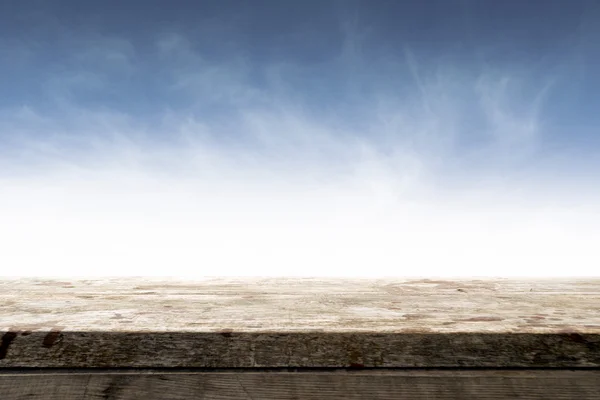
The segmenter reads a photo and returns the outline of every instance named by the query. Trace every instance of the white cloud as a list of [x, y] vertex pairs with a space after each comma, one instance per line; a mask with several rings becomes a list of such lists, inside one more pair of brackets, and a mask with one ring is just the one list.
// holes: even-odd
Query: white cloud
[[[0, 258], [1, 274], [40, 275], [163, 275], [174, 276], [235, 275], [381, 276], [386, 275], [452, 276], [477, 275], [595, 275], [600, 214], [589, 198], [583, 207], [569, 207], [540, 198], [539, 194], [513, 185], [490, 183], [488, 188], [472, 183], [471, 193], [434, 186], [425, 173], [427, 159], [381, 154], [368, 145], [359, 146], [327, 134], [326, 128], [297, 117], [258, 116], [244, 127], [260, 138], [266, 131], [266, 152], [262, 154], [243, 148], [222, 147], [200, 139], [183, 145], [157, 146], [152, 140], [134, 139], [102, 142], [83, 159], [81, 155], [55, 152], [40, 170], [20, 178], [4, 175], [0, 205], [0, 242], [4, 243]], [[112, 126], [128, 138], [130, 126], [112, 121]], [[195, 125], [188, 123], [180, 127], [193, 134]], [[291, 136], [276, 136], [275, 132], [287, 132]]]
[[[310, 112], [285, 95], [252, 86], [242, 62], [227, 70], [197, 54], [182, 36], [167, 36], [158, 43], [158, 49], [184, 68], [172, 77], [198, 97], [198, 105], [213, 95], [236, 110], [228, 120], [197, 116], [197, 109], [169, 110], [157, 124], [149, 124], [141, 117], [61, 103], [60, 112], [47, 114], [31, 106], [0, 122], [4, 134], [3, 144], [11, 148], [0, 152], [0, 275], [148, 275], [175, 276], [234, 275], [422, 276], [597, 275], [600, 212], [597, 193], [560, 193], [563, 183], [546, 181], [542, 175], [519, 176], [510, 168], [515, 148], [527, 147], [529, 155], [542, 134], [539, 102], [528, 105], [529, 97], [510, 87], [511, 81], [465, 76], [459, 78], [477, 88], [469, 97], [466, 83], [457, 86], [442, 74], [431, 76], [413, 66], [419, 77], [420, 92], [386, 93], [363, 101], [365, 119], [356, 127], [339, 117]], [[479, 149], [486, 159], [472, 157], [460, 147], [474, 104], [484, 111], [477, 116], [489, 131], [468, 133], [482, 136]], [[259, 92], [265, 102], [256, 104], [244, 95]]]

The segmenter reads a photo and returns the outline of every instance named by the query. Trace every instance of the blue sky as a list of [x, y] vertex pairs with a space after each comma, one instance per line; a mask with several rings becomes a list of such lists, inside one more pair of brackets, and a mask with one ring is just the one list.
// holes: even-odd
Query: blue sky
[[600, 45], [600, 3], [596, 1], [172, 1], [113, 1], [91, 2], [51, 0], [0, 3], [0, 217], [0, 236], [10, 249], [0, 254], [0, 264], [29, 275], [309, 275], [352, 276], [413, 275], [595, 275], [600, 255], [593, 245], [600, 240]]

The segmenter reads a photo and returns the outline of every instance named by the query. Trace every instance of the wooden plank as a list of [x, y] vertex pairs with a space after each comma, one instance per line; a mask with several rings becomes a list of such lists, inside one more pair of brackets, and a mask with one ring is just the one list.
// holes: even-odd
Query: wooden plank
[[98, 373], [72, 372], [67, 374], [39, 373], [0, 374], [0, 392], [3, 400], [20, 400], [141, 399], [147, 400], [180, 399], [259, 399], [263, 400], [312, 399], [470, 399], [582, 399], [600, 399], [600, 371], [484, 371], [366, 371], [354, 373], [346, 372], [264, 372], [166, 373]]
[[134, 278], [128, 279], [70, 280], [0, 279], [0, 367], [197, 367], [218, 368], [241, 367], [593, 367], [600, 367], [600, 279], [540, 280], [413, 280], [391, 279], [368, 280], [354, 279], [266, 279], [250, 278], [185, 281]]

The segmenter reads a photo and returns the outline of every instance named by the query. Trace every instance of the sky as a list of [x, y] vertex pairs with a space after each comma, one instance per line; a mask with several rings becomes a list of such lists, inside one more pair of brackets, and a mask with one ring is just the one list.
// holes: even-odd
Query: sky
[[101, 1], [0, 1], [0, 276], [176, 276], [483, 277], [600, 276], [600, 0], [567, 0], [290, 1], [259, 0], [195, 1]]

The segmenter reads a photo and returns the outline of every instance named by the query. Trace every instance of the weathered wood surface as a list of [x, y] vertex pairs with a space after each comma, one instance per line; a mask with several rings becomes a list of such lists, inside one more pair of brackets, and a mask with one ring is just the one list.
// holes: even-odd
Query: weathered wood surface
[[600, 371], [438, 371], [367, 371], [358, 373], [340, 372], [263, 373], [245, 372], [189, 373], [94, 373], [71, 372], [67, 374], [41, 373], [0, 374], [0, 393], [3, 400], [42, 400], [129, 399], [152, 400], [187, 399], [226, 400], [241, 399], [258, 400], [341, 399], [405, 399], [410, 400], [433, 399], [526, 399], [530, 400], [565, 399], [591, 400], [600, 398]]
[[0, 279], [0, 367], [351, 367], [600, 367], [600, 279], [542, 280], [412, 280], [390, 279], [371, 280], [349, 279], [209, 279], [193, 282], [141, 279], [65, 280]]

